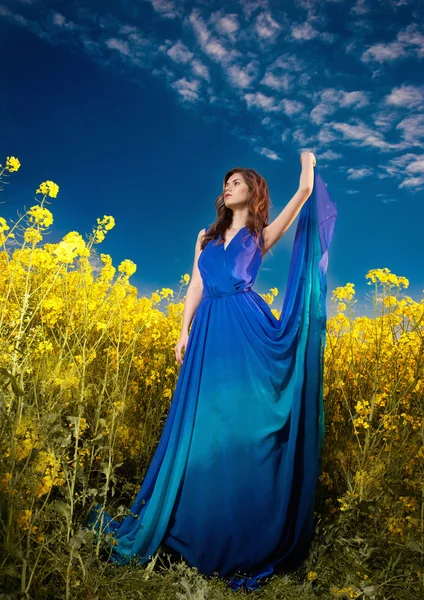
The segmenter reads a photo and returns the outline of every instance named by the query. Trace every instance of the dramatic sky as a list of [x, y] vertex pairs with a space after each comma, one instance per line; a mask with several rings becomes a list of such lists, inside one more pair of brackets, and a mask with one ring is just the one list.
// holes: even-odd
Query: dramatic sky
[[[412, 0], [243, 0], [226, 2], [173, 0], [0, 0], [0, 163], [8, 156], [17, 156], [23, 165], [2, 195], [1, 215], [11, 218], [34, 204], [34, 193], [40, 182], [50, 178], [60, 186], [60, 193], [50, 207], [56, 217], [47, 241], [56, 242], [70, 230], [89, 233], [97, 218], [113, 214], [117, 223], [98, 250], [112, 255], [115, 266], [126, 257], [137, 263], [137, 273], [130, 279], [143, 295], [165, 286], [177, 289], [180, 276], [191, 272], [197, 232], [215, 220], [214, 201], [221, 191], [223, 175], [236, 165], [254, 168], [268, 180], [272, 203], [269, 220], [275, 218], [298, 189], [301, 150], [311, 150], [339, 212], [329, 258], [328, 291], [351, 281], [357, 287], [358, 313], [371, 314], [365, 275], [369, 269], [386, 267], [410, 280], [408, 294], [418, 301], [424, 287], [423, 261], [424, 183], [424, 32], [422, 3]], [[277, 286], [280, 291], [274, 306], [281, 308], [297, 220], [264, 260], [254, 289], [262, 294]]]

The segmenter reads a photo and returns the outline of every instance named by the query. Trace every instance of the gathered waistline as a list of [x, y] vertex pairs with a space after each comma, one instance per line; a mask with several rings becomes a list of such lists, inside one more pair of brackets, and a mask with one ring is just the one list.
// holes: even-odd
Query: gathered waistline
[[250, 288], [239, 290], [237, 290], [233, 292], [223, 293], [219, 293], [215, 294], [211, 293], [207, 293], [202, 295], [202, 299], [209, 298], [221, 298], [247, 292], [251, 291], [251, 287], [248, 287]]

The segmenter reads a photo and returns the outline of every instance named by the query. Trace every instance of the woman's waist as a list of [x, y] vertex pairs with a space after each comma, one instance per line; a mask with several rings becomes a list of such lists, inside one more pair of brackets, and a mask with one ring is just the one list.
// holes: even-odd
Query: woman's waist
[[231, 296], [244, 293], [248, 293], [250, 292], [256, 294], [255, 290], [252, 289], [252, 285], [250, 284], [238, 289], [229, 290], [225, 290], [212, 286], [204, 287], [203, 290], [201, 299], [210, 298], [219, 298]]

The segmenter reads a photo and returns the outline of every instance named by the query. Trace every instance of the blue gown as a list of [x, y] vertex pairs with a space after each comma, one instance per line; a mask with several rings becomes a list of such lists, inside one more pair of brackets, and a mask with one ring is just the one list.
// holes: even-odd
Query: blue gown
[[[324, 433], [323, 368], [326, 327], [326, 285], [327, 253], [338, 211], [316, 169], [313, 192], [300, 211], [281, 318], [274, 317], [269, 306], [252, 287], [262, 262], [261, 244], [257, 247], [253, 236], [245, 226], [224, 246], [211, 240], [200, 255], [198, 263], [204, 286], [202, 298], [195, 313], [177, 383], [162, 435], [141, 487], [130, 509], [133, 514], [116, 523], [106, 511], [103, 516], [103, 531], [115, 534], [117, 544], [111, 548], [111, 560], [122, 565], [134, 557], [141, 564], [148, 563], [160, 546], [170, 547], [206, 576], [217, 572], [234, 591], [244, 584], [250, 589], [258, 588], [260, 579], [286, 566], [299, 564], [306, 558], [314, 533], [314, 493], [320, 470], [320, 455]], [[99, 531], [100, 504], [90, 511], [87, 523]]]

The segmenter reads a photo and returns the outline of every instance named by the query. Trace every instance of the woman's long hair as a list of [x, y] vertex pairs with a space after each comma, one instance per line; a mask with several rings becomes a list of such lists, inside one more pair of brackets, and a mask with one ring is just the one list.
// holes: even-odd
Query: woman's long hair
[[204, 235], [201, 242], [202, 251], [209, 241], [218, 238], [221, 234], [221, 238], [217, 244], [224, 244], [225, 231], [231, 226], [233, 212], [231, 208], [226, 207], [224, 200], [225, 186], [229, 178], [235, 173], [240, 173], [249, 189], [248, 202], [249, 213], [246, 222], [246, 227], [255, 237], [257, 247], [260, 236], [263, 227], [268, 226], [268, 214], [271, 204], [268, 187], [266, 180], [259, 174], [255, 170], [247, 168], [234, 168], [226, 173], [223, 183], [223, 191], [215, 201], [215, 206], [217, 217], [215, 221]]

